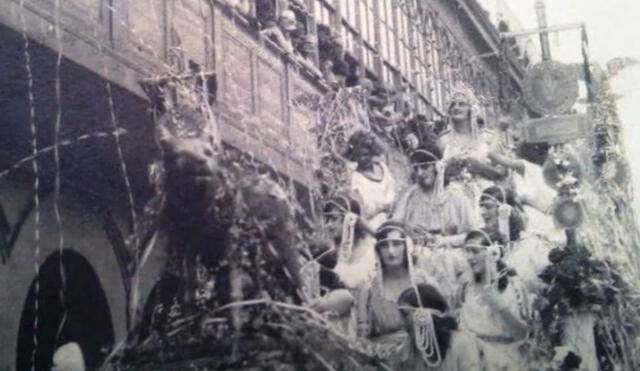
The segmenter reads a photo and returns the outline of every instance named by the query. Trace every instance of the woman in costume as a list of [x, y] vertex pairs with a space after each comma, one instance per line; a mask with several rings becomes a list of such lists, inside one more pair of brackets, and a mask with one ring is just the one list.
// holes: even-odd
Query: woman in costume
[[383, 155], [383, 147], [371, 132], [357, 131], [348, 139], [347, 149], [344, 154], [347, 159], [355, 163], [356, 167], [351, 176], [351, 190], [361, 202], [361, 215], [367, 223], [369, 229], [372, 234], [388, 217], [396, 198], [395, 183], [390, 171], [384, 163], [374, 158]]
[[476, 206], [480, 191], [495, 181], [505, 178], [506, 173], [504, 169], [491, 163], [488, 156], [492, 149], [499, 147], [497, 137], [492, 130], [480, 127], [480, 103], [471, 89], [462, 83], [455, 87], [448, 105], [448, 129], [440, 136], [440, 145], [443, 150], [444, 155], [443, 159], [446, 163], [453, 185], [462, 188]]
[[473, 212], [473, 205], [458, 190], [445, 188], [445, 167], [440, 149], [435, 146], [427, 146], [423, 145], [411, 153], [409, 157], [412, 168], [412, 179], [414, 183], [401, 196], [394, 210], [393, 219], [401, 220], [406, 224], [416, 241], [425, 241], [432, 244], [441, 245], [459, 246], [463, 243], [466, 233], [476, 227]]
[[504, 243], [504, 260], [506, 264], [517, 272], [520, 278], [532, 294], [538, 294], [545, 284], [539, 279], [539, 275], [549, 263], [548, 255], [553, 245], [536, 234], [527, 233], [522, 208], [515, 198], [514, 192], [507, 188], [499, 186], [492, 186], [484, 190], [481, 195], [480, 202], [481, 214], [486, 230], [497, 232]]
[[469, 271], [466, 259], [461, 249], [455, 249], [463, 244], [466, 233], [475, 228], [474, 207], [470, 200], [458, 189], [444, 187], [444, 165], [441, 152], [438, 147], [424, 145], [414, 151], [409, 156], [413, 171], [412, 176], [414, 183], [401, 195], [393, 214], [393, 219], [404, 222], [417, 244], [418, 265], [436, 277], [448, 300], [453, 299], [449, 294], [455, 293], [463, 275]]
[[459, 297], [461, 304], [459, 314], [460, 328], [475, 335], [483, 357], [483, 369], [489, 371], [515, 371], [527, 369], [526, 356], [521, 347], [528, 334], [529, 326], [525, 320], [529, 317], [529, 303], [526, 289], [519, 281], [515, 272], [507, 267], [502, 260], [501, 246], [496, 243], [489, 235], [481, 230], [474, 230], [467, 235], [464, 248], [473, 273], [473, 279], [462, 286]]
[[376, 233], [376, 248], [377, 265], [376, 274], [371, 281], [361, 288], [356, 298], [355, 317], [360, 344], [369, 353], [381, 359], [394, 369], [411, 370], [452, 370], [477, 369], [478, 362], [478, 352], [474, 352], [475, 344], [471, 337], [456, 333], [456, 323], [447, 313], [448, 307], [446, 301], [438, 291], [431, 278], [423, 271], [414, 267], [412, 254], [413, 246], [412, 241], [401, 223], [389, 221], [380, 226]]
[[325, 229], [328, 239], [329, 249], [324, 260], [333, 259], [330, 263], [332, 271], [346, 288], [354, 289], [360, 286], [370, 277], [373, 272], [375, 264], [374, 249], [375, 240], [372, 235], [368, 233], [368, 229], [365, 225], [366, 223], [361, 216], [360, 203], [346, 196], [338, 195], [324, 203], [323, 214]]
[[413, 360], [412, 355], [411, 340], [407, 331], [406, 320], [398, 305], [398, 300], [404, 291], [422, 283], [433, 283], [426, 273], [413, 267], [413, 242], [402, 224], [394, 221], [389, 221], [381, 225], [376, 232], [375, 254], [376, 258], [376, 272], [370, 281], [360, 288], [356, 297], [355, 314], [357, 335], [362, 340], [362, 344], [371, 354], [376, 355], [387, 362], [394, 368], [398, 367], [411, 369]]

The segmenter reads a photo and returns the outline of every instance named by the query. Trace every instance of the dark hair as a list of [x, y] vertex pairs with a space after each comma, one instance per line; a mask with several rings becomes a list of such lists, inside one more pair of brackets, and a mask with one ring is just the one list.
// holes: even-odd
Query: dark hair
[[[436, 309], [444, 314], [448, 309], [448, 304], [436, 287], [428, 284], [419, 284], [404, 291], [400, 296], [398, 300], [398, 304], [403, 306], [418, 307], [421, 305], [426, 308]], [[451, 344], [451, 332], [457, 329], [457, 321], [452, 316], [433, 316], [436, 339], [443, 360], [446, 356]], [[418, 303], [418, 294], [420, 300]]]
[[[467, 233], [464, 240], [465, 243], [472, 240], [479, 240], [481, 246], [489, 246], [493, 243], [504, 244], [502, 238], [497, 231], [483, 229], [481, 230], [473, 230]], [[501, 293], [508, 287], [508, 277], [517, 275], [513, 269], [508, 268], [502, 260], [504, 252], [502, 248], [500, 250], [500, 258], [497, 263], [497, 268], [499, 272], [506, 271], [506, 274], [498, 279], [498, 289]]]
[[347, 159], [352, 160], [354, 159], [354, 154], [355, 150], [364, 146], [368, 147], [371, 151], [373, 156], [378, 156], [384, 153], [384, 149], [380, 144], [377, 139], [372, 133], [366, 132], [362, 130], [358, 130], [351, 135], [347, 142], [347, 148], [343, 154]]
[[493, 200], [494, 202], [496, 200], [502, 203], [505, 203], [513, 207], [516, 212], [512, 212], [509, 218], [509, 226], [510, 234], [509, 238], [511, 241], [515, 241], [519, 239], [521, 234], [525, 228], [524, 221], [522, 216], [523, 210], [521, 204], [515, 200], [515, 195], [513, 191], [508, 188], [496, 186], [492, 186], [483, 190], [482, 194], [480, 198], [480, 203]]
[[442, 160], [443, 154], [441, 150], [435, 145], [423, 144], [417, 148], [409, 154], [409, 159], [412, 165], [413, 164], [431, 162]]
[[545, 162], [548, 156], [550, 145], [547, 143], [531, 143], [523, 142], [519, 144], [516, 150], [516, 153], [519, 157], [528, 161], [542, 166]]

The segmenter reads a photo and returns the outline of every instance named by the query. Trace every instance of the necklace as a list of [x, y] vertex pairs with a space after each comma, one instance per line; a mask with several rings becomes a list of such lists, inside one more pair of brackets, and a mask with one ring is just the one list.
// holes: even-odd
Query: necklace
[[[371, 171], [358, 171], [361, 175], [370, 180], [374, 182], [381, 182], [384, 178], [384, 170], [381, 165], [377, 163], [373, 163], [373, 167]], [[380, 171], [380, 173], [379, 177], [376, 177], [375, 170], [375, 166], [377, 165]]]

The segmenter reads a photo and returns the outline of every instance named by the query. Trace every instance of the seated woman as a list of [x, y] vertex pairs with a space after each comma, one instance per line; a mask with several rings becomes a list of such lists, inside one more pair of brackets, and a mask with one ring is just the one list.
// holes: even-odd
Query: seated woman
[[412, 335], [416, 352], [415, 364], [424, 370], [452, 371], [481, 370], [481, 365], [480, 353], [475, 340], [472, 335], [467, 332], [458, 330], [458, 324], [455, 318], [447, 314], [449, 309], [446, 300], [435, 287], [427, 284], [419, 284], [412, 288], [407, 289], [400, 297], [398, 302], [402, 311], [407, 313], [410, 325], [408, 332]]
[[411, 153], [409, 157], [412, 168], [412, 179], [414, 183], [400, 196], [393, 213], [393, 219], [400, 220], [406, 224], [416, 241], [438, 246], [442, 245], [459, 246], [463, 243], [466, 233], [476, 227], [473, 212], [474, 205], [462, 194], [454, 189], [445, 189], [444, 184], [445, 169], [442, 161], [442, 153], [437, 147], [424, 145]]
[[[325, 261], [330, 258], [334, 260], [331, 270], [345, 287], [353, 289], [361, 286], [374, 270], [375, 265], [374, 248], [375, 241], [372, 236], [368, 234], [362, 218], [359, 202], [345, 196], [338, 195], [326, 202], [323, 211], [325, 229], [328, 239], [329, 247]], [[325, 268], [328, 264], [322, 264]]]
[[393, 369], [417, 369], [412, 367], [413, 360], [412, 356], [413, 352], [409, 335], [406, 329], [406, 321], [398, 306], [398, 300], [403, 292], [407, 289], [423, 283], [434, 284], [424, 271], [414, 269], [412, 253], [413, 245], [410, 237], [405, 230], [402, 224], [394, 221], [388, 221], [379, 227], [376, 233], [376, 244], [375, 248], [377, 268], [375, 276], [358, 291], [354, 308], [353, 307], [357, 334], [364, 348], [370, 353], [389, 363]]
[[539, 275], [550, 263], [547, 257], [553, 246], [547, 241], [534, 234], [527, 233], [525, 227], [525, 221], [522, 215], [522, 209], [511, 190], [500, 186], [493, 186], [484, 190], [481, 195], [480, 202], [481, 215], [486, 229], [500, 234], [501, 238], [504, 242], [504, 259], [508, 266], [514, 269], [530, 291], [536, 295], [545, 284], [539, 279]]
[[[446, 292], [455, 293], [463, 275], [469, 271], [465, 256], [460, 249], [450, 249], [450, 247], [458, 247], [462, 245], [467, 232], [475, 228], [474, 208], [468, 197], [458, 190], [444, 187], [444, 165], [441, 161], [442, 155], [441, 151], [435, 146], [429, 147], [424, 145], [410, 154], [410, 161], [413, 169], [412, 178], [415, 183], [402, 194], [394, 210], [393, 219], [404, 221], [408, 228], [418, 247], [418, 265], [436, 278], [441, 286]], [[447, 297], [447, 301], [451, 302], [452, 297]]]
[[525, 320], [529, 315], [529, 305], [527, 291], [517, 278], [516, 273], [506, 267], [502, 260], [501, 247], [483, 230], [476, 230], [469, 233], [465, 240], [465, 249], [473, 274], [473, 279], [461, 287], [459, 298], [461, 305], [459, 313], [460, 328], [475, 335], [483, 357], [484, 370], [499, 371], [515, 371], [527, 369], [526, 356], [520, 347], [528, 334], [529, 328]]
[[387, 166], [382, 162], [374, 159], [374, 157], [383, 155], [383, 147], [373, 134], [365, 131], [357, 131], [349, 138], [344, 156], [349, 160], [355, 162], [356, 166], [351, 177], [351, 190], [360, 201], [361, 205], [362, 216], [369, 226], [368, 230], [372, 233], [387, 219], [396, 198], [395, 187], [395, 182]]

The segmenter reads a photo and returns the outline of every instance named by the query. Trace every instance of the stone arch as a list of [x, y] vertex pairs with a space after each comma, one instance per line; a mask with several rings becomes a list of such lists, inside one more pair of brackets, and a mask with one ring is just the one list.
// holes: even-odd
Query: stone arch
[[[55, 349], [69, 342], [75, 342], [80, 346], [87, 370], [95, 369], [100, 365], [114, 344], [115, 335], [109, 306], [105, 292], [94, 269], [86, 258], [72, 249], [64, 249], [51, 253], [40, 266], [38, 279], [32, 281], [22, 309], [17, 340], [16, 366], [18, 371], [47, 370], [51, 368]], [[36, 312], [36, 284], [38, 287], [37, 294], [38, 308]]]

